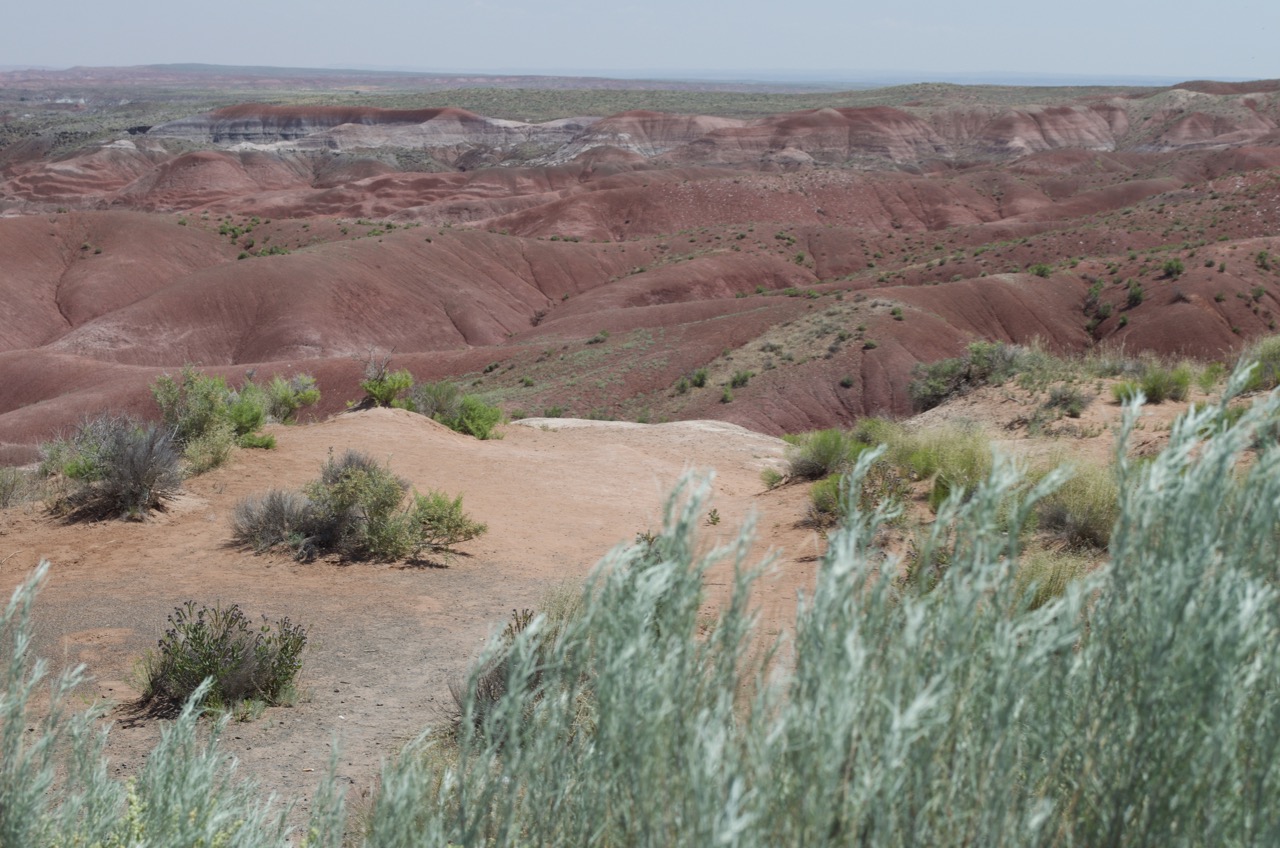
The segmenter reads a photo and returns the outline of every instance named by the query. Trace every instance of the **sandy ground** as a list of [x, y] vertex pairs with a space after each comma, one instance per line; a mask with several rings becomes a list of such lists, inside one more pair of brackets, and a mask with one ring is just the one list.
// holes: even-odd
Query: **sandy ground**
[[[796, 526], [807, 498], [806, 486], [763, 492], [758, 473], [767, 465], [780, 465], [785, 443], [720, 421], [654, 425], [538, 418], [505, 427], [503, 440], [479, 442], [405, 411], [375, 410], [338, 416], [320, 425], [276, 429], [277, 451], [238, 451], [229, 465], [188, 482], [188, 492], [166, 513], [143, 523], [112, 521], [66, 526], [31, 506], [0, 513], [0, 590], [7, 594], [42, 557], [53, 563], [49, 580], [37, 600], [37, 652], [57, 667], [84, 662], [93, 678], [82, 696], [117, 704], [108, 749], [113, 773], [126, 777], [141, 766], [165, 722], [136, 716], [125, 707], [137, 694], [133, 681], [137, 659], [157, 642], [169, 613], [183, 601], [238, 603], [250, 616], [289, 617], [311, 628], [298, 703], [228, 727], [223, 745], [265, 789], [287, 796], [309, 796], [337, 745], [340, 779], [357, 799], [371, 789], [382, 764], [426, 726], [441, 719], [450, 702], [448, 683], [464, 674], [493, 630], [516, 608], [534, 607], [547, 590], [566, 581], [579, 581], [610, 547], [660, 525], [663, 503], [684, 471], [715, 469], [714, 501], [721, 522], [703, 529], [707, 544], [730, 539], [749, 515], [758, 515], [756, 556], [778, 550], [774, 569], [755, 591], [765, 633], [786, 628], [799, 589], [810, 584], [822, 544], [820, 534]], [[329, 449], [369, 451], [419, 488], [465, 493], [465, 509], [490, 529], [444, 567], [294, 561], [285, 554], [258, 556], [233, 546], [228, 521], [236, 501], [274, 486], [294, 488], [315, 477]], [[712, 605], [728, 583], [727, 568], [709, 574], [708, 603]]]

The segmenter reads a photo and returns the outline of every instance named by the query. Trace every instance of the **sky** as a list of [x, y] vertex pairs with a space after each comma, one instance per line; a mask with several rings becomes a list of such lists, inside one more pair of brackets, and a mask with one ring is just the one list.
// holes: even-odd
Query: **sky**
[[0, 33], [0, 65], [59, 67], [195, 62], [216, 64], [491, 73], [593, 73], [609, 75], [853, 80], [898, 74], [924, 81], [994, 73], [1093, 78], [1252, 79], [1280, 77], [1280, 3], [1275, 0], [1218, 0], [1193, 4], [1187, 0], [1075, 0], [1069, 3], [986, 0], [977, 4], [943, 0], [868, 3], [863, 0], [617, 0], [611, 3], [598, 0], [379, 0], [369, 3], [327, 0], [229, 0], [199, 5], [149, 0], [62, 0], [9, 4]]

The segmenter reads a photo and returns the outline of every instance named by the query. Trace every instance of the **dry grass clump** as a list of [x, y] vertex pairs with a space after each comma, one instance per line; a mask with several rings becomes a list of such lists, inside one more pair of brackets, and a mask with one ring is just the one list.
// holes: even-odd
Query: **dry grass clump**
[[1119, 487], [1111, 470], [1090, 463], [1072, 465], [1071, 475], [1057, 490], [1042, 500], [1037, 507], [1040, 529], [1055, 535], [1069, 546], [1106, 549], [1110, 542], [1114, 525], [1119, 515]]
[[1020, 603], [1025, 603], [1029, 609], [1036, 610], [1051, 602], [1066, 596], [1072, 583], [1085, 576], [1092, 565], [1092, 560], [1088, 555], [1076, 551], [1037, 547], [1024, 552], [1018, 563], [1015, 576], [1015, 593]]
[[838, 429], [827, 429], [796, 436], [796, 442], [788, 450], [789, 475], [794, 479], [815, 480], [847, 470], [864, 445], [849, 433]]

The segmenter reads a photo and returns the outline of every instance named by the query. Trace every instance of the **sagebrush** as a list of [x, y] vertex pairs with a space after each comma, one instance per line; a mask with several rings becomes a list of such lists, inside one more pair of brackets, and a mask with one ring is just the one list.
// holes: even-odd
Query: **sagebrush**
[[40, 474], [52, 479], [47, 502], [53, 512], [71, 518], [98, 518], [112, 516], [139, 519], [160, 508], [180, 491], [183, 475], [179, 453], [170, 431], [127, 416], [104, 415], [81, 422], [72, 434], [40, 445]]
[[[696, 538], [711, 491], [709, 480], [688, 481], [669, 506], [664, 532], [609, 554], [588, 579], [576, 615], [556, 627], [537, 614], [480, 658], [462, 696], [461, 719], [449, 743], [425, 735], [387, 767], [365, 831], [353, 837], [366, 845], [867, 845], [1098, 846], [1280, 844], [1280, 741], [1274, 705], [1280, 685], [1280, 592], [1274, 578], [1280, 540], [1271, 506], [1280, 501], [1280, 446], [1270, 443], [1244, 461], [1258, 432], [1280, 418], [1280, 397], [1262, 396], [1232, 425], [1227, 406], [1248, 380], [1237, 371], [1216, 404], [1194, 408], [1173, 425], [1167, 450], [1140, 464], [1117, 452], [1118, 509], [1107, 560], [1081, 578], [1087, 560], [1026, 559], [1017, 529], [1064, 482], [1066, 471], [1028, 482], [1010, 463], [998, 460], [965, 497], [942, 501], [936, 525], [946, 529], [947, 565], [936, 581], [902, 582], [897, 557], [876, 548], [872, 540], [897, 507], [851, 511], [830, 539], [811, 592], [804, 595], [784, 654], [753, 618], [749, 531], [729, 547], [708, 551]], [[0, 841], [17, 845], [119, 843], [133, 807], [106, 769], [100, 742], [86, 719], [65, 713], [46, 723], [30, 718], [25, 639], [15, 639], [0, 710]], [[188, 745], [149, 756], [134, 820], [151, 844], [283, 845], [266, 805], [219, 769], [216, 749], [202, 747], [181, 718], [175, 730]], [[324, 812], [308, 845], [336, 845], [342, 834], [332, 794], [320, 793], [312, 808]], [[707, 575], [715, 566], [730, 582], [714, 616], [706, 615]], [[505, 678], [483, 700], [478, 690], [496, 660]], [[864, 450], [851, 474], [854, 486], [880, 456]], [[1125, 414], [1126, 437], [1138, 418], [1132, 404]]]

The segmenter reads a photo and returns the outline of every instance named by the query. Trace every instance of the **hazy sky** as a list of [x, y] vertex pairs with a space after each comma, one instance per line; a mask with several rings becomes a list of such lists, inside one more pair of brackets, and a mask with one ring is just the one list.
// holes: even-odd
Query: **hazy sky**
[[224, 0], [201, 4], [136, 0], [37, 0], [9, 3], [0, 32], [0, 65], [122, 65], [179, 62], [316, 67], [375, 67], [441, 71], [542, 72], [581, 71], [649, 72], [786, 71], [850, 78], [861, 72], [920, 72], [922, 78], [993, 71], [1042, 75], [1153, 76], [1178, 78], [1268, 78], [1280, 76], [1280, 3], [1275, 0], [1218, 0], [1193, 4], [1184, 0], [1077, 0], [1063, 4], [1030, 0], [930, 1], [869, 3], [850, 0], [649, 0], [642, 2], [475, 0], [377, 0], [367, 3], [325, 0]]

